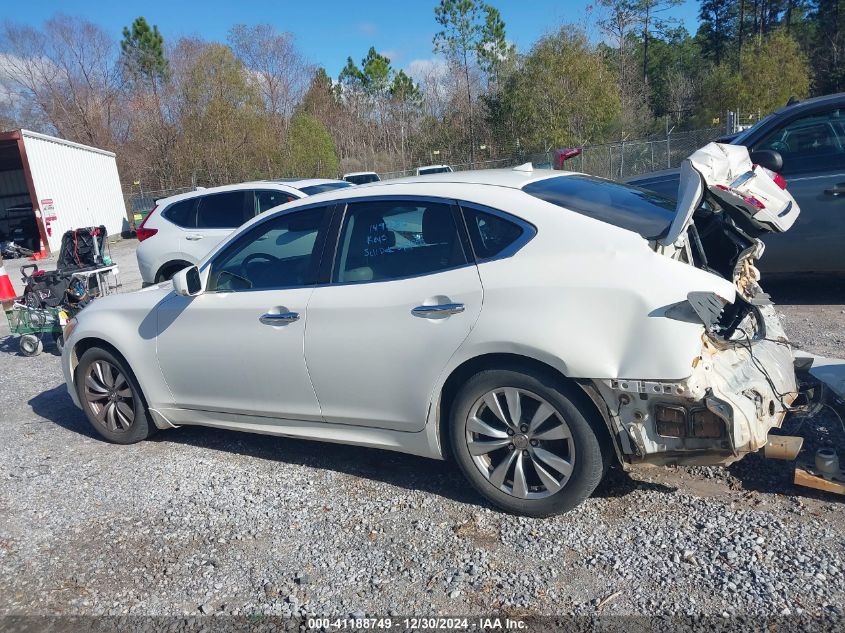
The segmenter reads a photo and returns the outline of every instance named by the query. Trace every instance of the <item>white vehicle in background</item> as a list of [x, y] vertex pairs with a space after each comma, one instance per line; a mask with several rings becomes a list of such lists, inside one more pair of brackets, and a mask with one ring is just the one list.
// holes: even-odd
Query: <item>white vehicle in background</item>
[[427, 166], [423, 166], [416, 168], [415, 172], [417, 176], [428, 175], [442, 173], [452, 173], [453, 169], [448, 165], [431, 165]]
[[139, 243], [136, 253], [143, 284], [148, 285], [168, 280], [179, 270], [197, 263], [236, 228], [261, 213], [279, 205], [314, 194], [351, 186], [348, 182], [329, 179], [287, 179], [282, 180], [250, 182], [209, 188], [204, 188], [158, 200], [155, 206], [136, 230]]
[[685, 161], [678, 206], [655, 193], [591, 176], [521, 166], [510, 170], [471, 171], [350, 188], [296, 201], [249, 221], [197, 265], [178, 272], [171, 284], [96, 300], [66, 326], [62, 365], [70, 395], [104, 439], [123, 444], [138, 442], [158, 429], [198, 425], [383, 448], [440, 459], [453, 456], [470, 483], [491, 502], [510, 511], [540, 517], [570, 509], [590, 495], [611, 463], [727, 464], [767, 445], [769, 431], [780, 426], [798, 393], [793, 354], [774, 309], [759, 285], [754, 261], [761, 253], [760, 234], [788, 229], [800, 213], [797, 204], [765, 171], [752, 165], [744, 148], [711, 144]]
[[377, 173], [373, 172], [356, 172], [343, 175], [343, 180], [356, 185], [365, 184], [373, 182], [378, 182], [381, 180]]

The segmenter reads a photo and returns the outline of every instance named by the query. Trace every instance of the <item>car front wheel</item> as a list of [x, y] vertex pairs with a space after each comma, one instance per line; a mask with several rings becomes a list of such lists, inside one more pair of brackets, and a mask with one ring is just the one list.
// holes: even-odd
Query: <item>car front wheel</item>
[[131, 444], [147, 438], [154, 432], [155, 428], [149, 418], [140, 388], [134, 375], [123, 360], [108, 350], [95, 347], [87, 350], [80, 359], [75, 376], [75, 384], [80, 403], [90, 423], [99, 434], [108, 441], [121, 444]]
[[588, 497], [600, 482], [605, 469], [605, 460], [599, 438], [589, 420], [590, 414], [572, 388], [550, 373], [533, 374], [515, 370], [485, 370], [468, 380], [455, 397], [451, 410], [451, 436], [453, 452], [462, 471], [476, 489], [491, 502], [506, 511], [536, 517], [549, 516], [570, 510]]

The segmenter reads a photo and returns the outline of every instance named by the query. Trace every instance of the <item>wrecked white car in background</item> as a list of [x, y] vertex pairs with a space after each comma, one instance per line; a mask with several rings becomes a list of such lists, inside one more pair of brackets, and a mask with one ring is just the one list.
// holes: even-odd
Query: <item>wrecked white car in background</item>
[[765, 170], [752, 165], [744, 148], [711, 144], [685, 162], [679, 205], [647, 191], [585, 175], [533, 169], [530, 164], [508, 170], [444, 173], [358, 186], [310, 197], [266, 212], [240, 228], [197, 266], [180, 271], [171, 283], [96, 301], [67, 326], [62, 364], [70, 393], [101, 436], [118, 443], [139, 442], [155, 430], [191, 424], [376, 447], [436, 458], [453, 456], [471, 484], [491, 502], [510, 511], [541, 517], [570, 509], [591, 494], [611, 462], [726, 464], [766, 445], [770, 428], [779, 427], [798, 393], [792, 352], [768, 298], [759, 287], [755, 261], [762, 253], [761, 232], [787, 230], [800, 212], [793, 199]]

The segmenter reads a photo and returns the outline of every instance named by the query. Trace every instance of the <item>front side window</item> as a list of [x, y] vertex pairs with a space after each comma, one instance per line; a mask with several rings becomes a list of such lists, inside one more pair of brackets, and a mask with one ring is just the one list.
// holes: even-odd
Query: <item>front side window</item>
[[254, 192], [255, 200], [255, 213], [259, 214], [275, 207], [297, 199], [294, 195], [286, 192], [275, 190], [257, 190]]
[[327, 211], [323, 207], [282, 215], [261, 223], [248, 231], [220, 253], [212, 262], [207, 286], [211, 291], [256, 290], [314, 285], [319, 255], [318, 238]]
[[197, 228], [236, 228], [252, 217], [252, 205], [248, 214], [245, 207], [245, 191], [241, 190], [225, 193], [209, 194], [200, 198], [197, 210]]
[[787, 174], [802, 172], [823, 171], [845, 167], [845, 109], [837, 109], [822, 113], [817, 113], [797, 119], [778, 129], [757, 145], [754, 149], [765, 149], [777, 151], [782, 156], [784, 165], [781, 173]]
[[373, 201], [355, 203], [348, 205], [340, 235], [337, 260], [333, 277], [334, 282], [355, 282], [387, 280], [432, 273], [468, 263], [449, 204], [414, 201]]

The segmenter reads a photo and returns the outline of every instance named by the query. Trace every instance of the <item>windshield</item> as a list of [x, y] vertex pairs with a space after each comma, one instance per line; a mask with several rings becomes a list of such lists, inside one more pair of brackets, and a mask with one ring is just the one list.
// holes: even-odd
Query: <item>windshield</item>
[[347, 187], [351, 186], [353, 183], [342, 181], [335, 182], [332, 182], [298, 188], [299, 190], [309, 196], [324, 192]]
[[648, 239], [657, 239], [663, 237], [669, 229], [675, 214], [675, 203], [659, 194], [636, 187], [586, 175], [569, 175], [549, 178], [528, 184], [522, 189], [528, 194], [574, 212], [635, 232]]

